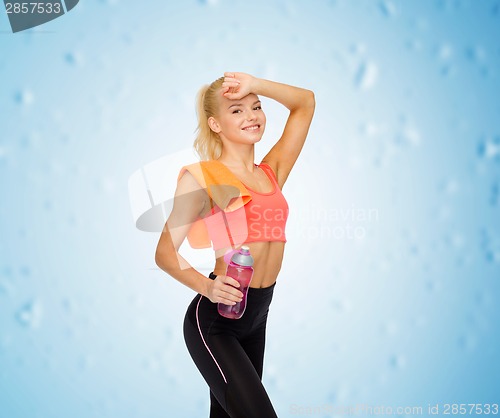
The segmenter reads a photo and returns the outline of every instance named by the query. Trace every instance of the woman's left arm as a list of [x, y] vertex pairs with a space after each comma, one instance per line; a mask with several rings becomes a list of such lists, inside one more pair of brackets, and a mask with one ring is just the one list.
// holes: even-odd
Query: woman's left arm
[[290, 112], [283, 132], [280, 138], [263, 159], [274, 171], [278, 179], [278, 183], [282, 188], [302, 149], [313, 117], [315, 106], [315, 97], [313, 92], [309, 90], [280, 83], [258, 78], [242, 73], [225, 73], [225, 82], [222, 86], [226, 87], [224, 94], [229, 99], [238, 98], [243, 94], [253, 93], [273, 99], [285, 106]]

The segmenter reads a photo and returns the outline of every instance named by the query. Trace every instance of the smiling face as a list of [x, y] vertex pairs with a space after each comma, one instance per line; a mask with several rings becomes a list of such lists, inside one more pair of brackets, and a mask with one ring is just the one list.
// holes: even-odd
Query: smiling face
[[220, 104], [217, 116], [208, 118], [209, 127], [219, 135], [222, 141], [228, 141], [246, 144], [253, 144], [260, 141], [264, 132], [266, 121], [266, 117], [261, 107], [261, 103], [258, 97], [254, 94], [250, 94], [239, 100], [230, 100], [220, 95]]

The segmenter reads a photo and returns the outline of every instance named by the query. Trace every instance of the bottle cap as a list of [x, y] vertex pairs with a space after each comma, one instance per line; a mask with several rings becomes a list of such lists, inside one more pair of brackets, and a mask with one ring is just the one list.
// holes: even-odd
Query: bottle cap
[[242, 246], [239, 251], [234, 253], [231, 258], [232, 262], [241, 266], [251, 267], [253, 265], [254, 261], [254, 260], [250, 253], [250, 250], [248, 246]]

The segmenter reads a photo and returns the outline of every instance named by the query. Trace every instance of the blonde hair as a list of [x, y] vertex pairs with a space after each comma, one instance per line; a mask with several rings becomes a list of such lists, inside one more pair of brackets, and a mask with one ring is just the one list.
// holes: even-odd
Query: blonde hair
[[217, 98], [217, 92], [221, 89], [224, 76], [209, 84], [202, 87], [198, 93], [196, 103], [197, 116], [198, 118], [197, 135], [194, 144], [194, 148], [202, 160], [216, 159], [220, 157], [222, 150], [222, 142], [218, 134], [212, 131], [208, 123], [208, 119], [217, 115], [220, 104]]

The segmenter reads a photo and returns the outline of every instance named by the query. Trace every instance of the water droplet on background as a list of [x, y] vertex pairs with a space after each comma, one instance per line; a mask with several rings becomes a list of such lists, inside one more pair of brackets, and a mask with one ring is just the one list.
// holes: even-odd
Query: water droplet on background
[[143, 295], [137, 294], [133, 294], [135, 295], [131, 295], [129, 299], [130, 301], [130, 305], [135, 308], [140, 308], [144, 307], [145, 303], [145, 300]]
[[454, 179], [447, 179], [440, 184], [439, 190], [447, 195], [453, 195], [457, 193], [460, 189], [460, 186], [458, 181]]
[[425, 316], [421, 315], [419, 315], [412, 320], [412, 324], [414, 327], [421, 328], [426, 326], [427, 324], [427, 320]]
[[496, 17], [500, 16], [500, 3], [498, 2], [497, 2], [492, 6], [491, 13], [494, 17]]
[[471, 46], [466, 48], [465, 53], [466, 58], [473, 62], [480, 62], [486, 59], [486, 52], [484, 48], [478, 45], [475, 46]]
[[404, 355], [400, 354], [396, 354], [392, 356], [391, 357], [389, 361], [390, 366], [395, 369], [401, 369], [405, 367], [406, 365], [406, 358]]
[[377, 81], [378, 75], [378, 69], [377, 65], [373, 62], [365, 62], [360, 65], [354, 78], [354, 85], [361, 90], [368, 90], [374, 87]]
[[481, 232], [480, 248], [486, 260], [491, 263], [500, 263], [500, 237], [493, 235], [493, 233], [487, 230], [483, 229]]
[[453, 54], [453, 49], [452, 45], [447, 43], [442, 43], [437, 49], [437, 56], [439, 60], [447, 61], [448, 60], [452, 58]]
[[64, 61], [70, 65], [75, 66], [79, 66], [83, 64], [83, 57], [81, 53], [76, 51], [71, 51], [64, 54]]
[[379, 3], [379, 8], [383, 15], [387, 17], [392, 17], [396, 15], [397, 11], [395, 4], [392, 1], [388, 0], [381, 0]]
[[460, 349], [467, 351], [473, 351], [476, 349], [477, 343], [477, 337], [471, 333], [467, 333], [469, 334], [461, 335], [458, 339], [458, 345]]
[[334, 404], [338, 401], [336, 392], [332, 390], [330, 391], [329, 391], [326, 397], [327, 402], [333, 404]]
[[27, 277], [29, 277], [31, 274], [31, 268], [29, 266], [23, 265], [19, 268], [19, 272], [22, 276]]
[[267, 384], [268, 384], [270, 388], [278, 388], [283, 384], [280, 372], [279, 373], [279, 368], [276, 367], [276, 365], [267, 363], [265, 372]]
[[15, 103], [25, 106], [28, 106], [33, 104], [35, 100], [35, 96], [33, 92], [29, 89], [28, 88], [24, 88], [24, 89], [19, 90], [14, 94], [13, 98]]
[[173, 339], [174, 333], [171, 327], [166, 327], [164, 333], [165, 339], [167, 344], [168, 344], [172, 343]]
[[78, 368], [82, 371], [88, 370], [88, 369], [92, 368], [95, 364], [94, 358], [90, 355], [88, 354], [84, 354], [79, 357], [78, 362]]
[[423, 48], [423, 43], [421, 40], [417, 39], [413, 39], [406, 41], [405, 45], [407, 49], [411, 52], [421, 51]]
[[77, 303], [74, 299], [70, 298], [65, 298], [61, 301], [61, 305], [65, 313], [69, 315], [74, 315], [77, 311], [78, 304]]
[[215, 6], [219, 4], [219, 0], [199, 0], [199, 3], [205, 6]]
[[142, 361], [142, 367], [146, 370], [152, 372], [157, 372], [159, 369], [159, 362], [157, 358], [153, 355], [150, 355]]
[[426, 281], [426, 289], [430, 292], [435, 292], [440, 290], [441, 288], [441, 281], [437, 279], [430, 279]]
[[358, 55], [363, 55], [366, 51], [366, 45], [362, 42], [356, 42], [350, 46], [349, 51], [351, 54]]
[[383, 324], [381, 328], [381, 332], [382, 334], [391, 336], [397, 334], [399, 328], [397, 322], [392, 320], [393, 321], [388, 321]]
[[11, 278], [12, 276], [12, 267], [9, 265], [4, 265], [0, 270], [0, 276], [2, 276], [7, 278]]
[[26, 303], [16, 312], [15, 317], [18, 323], [24, 327], [35, 328], [39, 327], [42, 319], [43, 314], [43, 310], [42, 303], [38, 300], [35, 299]]
[[489, 202], [491, 206], [498, 206], [500, 201], [499, 198], [500, 190], [499, 183], [498, 181], [494, 181], [491, 186], [490, 191], [490, 198]]
[[109, 176], [104, 176], [100, 178], [99, 177], [97, 186], [98, 190], [103, 192], [106, 194], [110, 194], [114, 192], [116, 188], [116, 183], [115, 179]]
[[456, 250], [461, 250], [464, 246], [465, 242], [465, 239], [463, 235], [459, 232], [454, 232], [447, 234], [445, 237], [445, 241], [448, 246], [453, 250], [458, 251]]
[[415, 127], [406, 126], [402, 128], [397, 133], [395, 137], [395, 143], [401, 146], [410, 146], [414, 147], [420, 145], [421, 137], [418, 131]]
[[378, 135], [382, 133], [382, 129], [380, 126], [373, 122], [364, 122], [360, 124], [360, 128], [359, 128], [362, 135], [369, 137], [373, 137]]
[[477, 153], [479, 157], [484, 159], [491, 160], [500, 161], [500, 135], [495, 135], [497, 136], [491, 137], [483, 138], [479, 141], [477, 149]]
[[4, 352], [10, 347], [12, 342], [12, 338], [10, 335], [6, 334], [0, 336], [0, 353]]
[[333, 310], [338, 313], [340, 314], [349, 312], [351, 309], [351, 303], [347, 298], [344, 298], [340, 299], [333, 299], [330, 304]]
[[0, 277], [0, 296], [4, 295], [8, 297], [12, 295], [14, 291], [14, 287], [7, 277]]
[[436, 211], [436, 219], [440, 221], [440, 222], [444, 222], [450, 219], [452, 214], [452, 210], [450, 206], [445, 204], [442, 204]]

